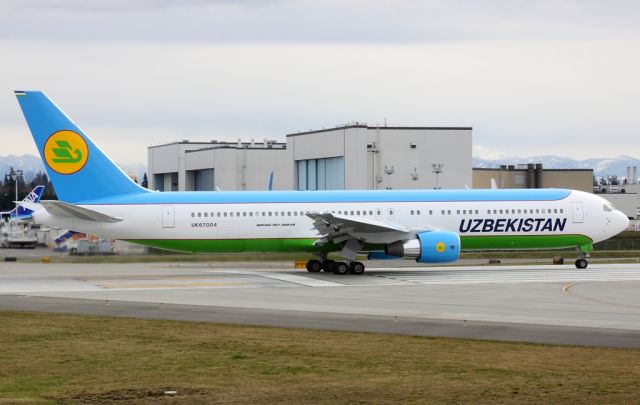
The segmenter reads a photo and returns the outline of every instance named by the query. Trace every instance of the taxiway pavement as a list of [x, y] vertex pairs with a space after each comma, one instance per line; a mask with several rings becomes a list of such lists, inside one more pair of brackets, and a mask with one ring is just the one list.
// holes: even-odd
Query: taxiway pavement
[[341, 276], [295, 270], [278, 263], [98, 264], [52, 264], [0, 263], [0, 309], [7, 309], [150, 318], [408, 334], [619, 347], [640, 347], [640, 264], [591, 264], [588, 269], [579, 270], [571, 265], [414, 267], [369, 267], [364, 275]]

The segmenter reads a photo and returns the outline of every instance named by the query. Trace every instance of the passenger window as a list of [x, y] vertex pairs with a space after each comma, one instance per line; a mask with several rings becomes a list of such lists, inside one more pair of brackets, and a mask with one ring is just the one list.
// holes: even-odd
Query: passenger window
[[372, 216], [373, 215], [373, 211], [369, 211], [369, 215]]
[[245, 213], [244, 211], [242, 214], [243, 217], [246, 217], [247, 215], [246, 211]]
[[417, 215], [420, 215], [421, 212], [419, 211], [421, 210], [417, 210]]
[[226, 217], [228, 216], [227, 212], [224, 212], [223, 216], [224, 214], [224, 217]]
[[193, 211], [191, 214], [191, 217], [195, 217], [195, 213]]
[[560, 213], [562, 214], [563, 213], [563, 209], [560, 209]]
[[252, 217], [253, 217], [253, 212], [249, 212], [249, 216]]
[[460, 210], [458, 210], [456, 211], [457, 215], [460, 215]]
[[354, 211], [352, 211], [351, 210], [350, 215], [354, 215]]
[[451, 215], [451, 210], [447, 210], [447, 214], [450, 215]]
[[198, 212], [197, 216], [200, 217], [201, 217], [201, 212]]
[[360, 211], [357, 211], [357, 215], [359, 216], [360, 215]]
[[445, 210], [442, 210], [441, 213], [441, 215], [445, 215]]
[[414, 210], [411, 210], [410, 213], [410, 215], [414, 215]]
[[433, 211], [431, 210], [429, 210], [429, 215], [433, 215]]
[[270, 217], [274, 214], [272, 212], [268, 212], [268, 216]]
[[207, 216], [208, 218], [208, 214], [206, 211], [204, 214], [205, 219]]

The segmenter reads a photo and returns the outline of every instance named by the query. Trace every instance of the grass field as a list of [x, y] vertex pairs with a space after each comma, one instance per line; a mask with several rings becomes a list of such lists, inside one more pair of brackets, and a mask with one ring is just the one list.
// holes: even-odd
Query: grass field
[[[432, 338], [360, 333], [331, 332], [165, 321], [158, 321], [11, 312], [0, 312], [0, 403], [164, 403], [187, 404], [214, 403], [506, 403], [640, 403], [640, 350], [593, 348]], [[164, 397], [164, 390], [178, 390], [177, 397]]]

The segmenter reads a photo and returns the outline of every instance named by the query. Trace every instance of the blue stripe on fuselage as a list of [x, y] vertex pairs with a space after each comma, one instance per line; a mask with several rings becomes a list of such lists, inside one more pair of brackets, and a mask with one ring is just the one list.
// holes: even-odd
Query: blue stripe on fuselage
[[131, 194], [80, 202], [75, 204], [115, 205], [144, 204], [195, 204], [290, 203], [363, 203], [368, 202], [379, 203], [402, 202], [475, 202], [498, 201], [556, 201], [566, 198], [572, 190], [562, 189], [513, 189], [511, 190], [382, 190], [378, 191], [364, 190], [332, 191], [255, 191], [233, 192], [159, 192], [139, 194]]

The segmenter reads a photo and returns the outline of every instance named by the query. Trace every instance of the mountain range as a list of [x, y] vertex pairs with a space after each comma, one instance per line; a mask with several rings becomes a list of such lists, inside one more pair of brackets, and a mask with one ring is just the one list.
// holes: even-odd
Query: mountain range
[[[531, 163], [542, 163], [544, 168], [551, 169], [593, 169], [596, 176], [605, 176], [614, 175], [620, 177], [626, 177], [626, 167], [631, 166], [640, 166], [640, 159], [622, 155], [614, 158], [598, 158], [579, 160], [551, 155], [523, 157], [506, 156], [492, 159], [474, 156], [472, 160], [472, 166], [478, 168], [494, 168], [504, 164], [513, 165]], [[0, 179], [4, 178], [4, 174], [12, 167], [16, 170], [21, 169], [27, 183], [40, 171], [44, 172], [44, 167], [40, 158], [29, 154], [18, 156], [12, 155], [0, 156]], [[125, 172], [136, 177], [140, 182], [147, 169], [145, 164], [138, 163], [136, 164], [118, 164]]]

